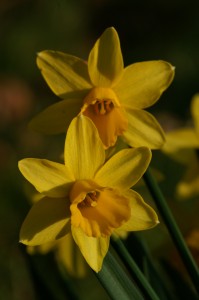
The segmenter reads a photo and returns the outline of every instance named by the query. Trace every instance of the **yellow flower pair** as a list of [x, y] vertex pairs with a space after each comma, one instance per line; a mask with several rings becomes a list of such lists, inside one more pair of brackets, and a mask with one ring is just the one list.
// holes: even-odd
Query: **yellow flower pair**
[[[151, 149], [160, 148], [164, 141], [164, 135], [160, 126], [153, 116], [142, 109], [154, 104], [162, 93], [169, 85], [173, 78], [174, 71], [171, 65], [162, 61], [155, 61], [134, 64], [124, 68], [118, 35], [114, 28], [108, 28], [97, 41], [90, 53], [87, 63], [76, 57], [58, 52], [46, 51], [39, 53], [37, 62], [45, 79], [53, 91], [64, 100], [48, 108], [32, 121], [32, 125], [44, 132], [57, 133], [67, 130], [64, 153], [64, 165], [44, 159], [25, 159], [19, 162], [19, 168], [26, 179], [34, 185], [38, 192], [42, 194], [43, 198], [33, 205], [22, 226], [19, 239], [25, 244], [34, 246], [57, 240], [71, 233], [82, 254], [91, 268], [98, 272], [101, 268], [104, 257], [108, 250], [110, 237], [112, 233], [123, 230], [128, 231], [143, 230], [155, 226], [158, 222], [157, 216], [153, 209], [144, 202], [141, 196], [130, 188], [140, 179], [146, 170], [151, 160]], [[130, 146], [135, 147], [121, 150], [106, 161], [104, 150], [116, 144], [117, 138], [120, 134]]]

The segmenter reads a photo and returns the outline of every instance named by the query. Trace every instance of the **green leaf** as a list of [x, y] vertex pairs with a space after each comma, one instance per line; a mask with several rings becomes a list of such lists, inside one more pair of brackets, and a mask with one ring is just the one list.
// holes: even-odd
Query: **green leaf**
[[128, 275], [117, 261], [110, 251], [110, 249], [104, 260], [102, 270], [98, 273], [95, 274], [105, 289], [112, 300], [128, 300], [133, 299], [140, 300], [144, 300], [144, 298], [140, 291], [138, 289], [136, 285], [131, 281], [129, 276]]

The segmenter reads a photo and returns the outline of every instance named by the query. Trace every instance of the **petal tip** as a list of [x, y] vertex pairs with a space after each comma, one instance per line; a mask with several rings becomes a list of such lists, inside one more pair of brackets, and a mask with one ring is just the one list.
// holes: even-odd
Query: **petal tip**
[[175, 71], [176, 67], [172, 65], [171, 66], [172, 71]]
[[[41, 59], [42, 55], [43, 57], [46, 52], [50, 52], [50, 50], [44, 50], [40, 51], [36, 53], [38, 57], [40, 57]], [[51, 50], [51, 52], [52, 52], [52, 51]]]
[[20, 239], [19, 238], [19, 243], [22, 244], [27, 245], [28, 244], [26, 240]]
[[111, 31], [115, 33], [117, 33], [117, 29], [116, 31], [115, 27], [111, 26], [109, 27], [104, 31]]
[[24, 160], [26, 159], [21, 159], [23, 160], [18, 161], [18, 167], [21, 173], [22, 173], [24, 165]]
[[41, 51], [36, 53], [37, 57], [38, 58], [42, 58], [43, 54], [44, 51]]

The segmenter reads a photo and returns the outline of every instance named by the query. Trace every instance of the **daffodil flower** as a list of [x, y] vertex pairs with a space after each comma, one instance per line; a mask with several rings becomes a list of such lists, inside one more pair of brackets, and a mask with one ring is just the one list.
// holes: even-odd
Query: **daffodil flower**
[[74, 56], [60, 52], [52, 51], [43, 51], [38, 54], [37, 61], [38, 66], [41, 70], [42, 74], [52, 91], [63, 100], [49, 107], [34, 118], [30, 124], [33, 128], [42, 132], [54, 134], [66, 131], [73, 117], [77, 116], [80, 112], [89, 117], [96, 125], [105, 148], [112, 146], [116, 143], [118, 136], [122, 136], [129, 145], [133, 147], [145, 146], [151, 149], [158, 149], [164, 144], [164, 133], [156, 119], [148, 112], [144, 110], [154, 104], [168, 87], [172, 81], [174, 76], [174, 68], [169, 63], [160, 60], [135, 63], [124, 68], [123, 59], [118, 35], [115, 29], [112, 27], [106, 29], [102, 35], [96, 42], [89, 55], [88, 62]]
[[191, 105], [191, 113], [193, 121], [193, 127], [186, 127], [178, 129], [171, 131], [166, 134], [166, 142], [162, 150], [164, 153], [169, 155], [179, 162], [185, 165], [187, 169], [182, 179], [177, 186], [177, 195], [182, 199], [190, 198], [199, 194], [199, 160], [198, 156], [199, 146], [199, 94], [197, 94], [192, 98]]
[[145, 147], [126, 149], [120, 151], [105, 162], [105, 151], [97, 130], [92, 121], [81, 114], [78, 118], [74, 118], [68, 130], [66, 138], [64, 155], [65, 165], [43, 159], [24, 159], [19, 162], [19, 169], [26, 178], [44, 197], [33, 205], [22, 226], [20, 233], [20, 241], [25, 244], [33, 246], [56, 240], [66, 235], [71, 232], [75, 241], [84, 257], [90, 266], [97, 272], [101, 269], [103, 259], [108, 250], [110, 237], [113, 232], [119, 228], [128, 231], [143, 230], [155, 226], [158, 222], [157, 216], [153, 209], [145, 203], [140, 195], [134, 191], [130, 189], [140, 178], [143, 174], [148, 166], [151, 158], [151, 151]]

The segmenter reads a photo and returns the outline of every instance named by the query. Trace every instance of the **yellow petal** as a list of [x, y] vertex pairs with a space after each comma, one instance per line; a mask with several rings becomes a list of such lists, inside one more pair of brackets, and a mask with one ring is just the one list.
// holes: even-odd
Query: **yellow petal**
[[71, 276], [76, 277], [82, 278], [82, 277], [86, 276], [86, 275], [88, 271], [88, 267], [85, 260], [82, 255], [78, 247], [74, 241], [74, 240], [71, 233], [70, 233], [65, 236], [57, 241], [56, 245], [57, 245], [55, 253], [56, 258], [59, 263], [60, 264], [64, 265], [67, 271]]
[[151, 228], [155, 226], [159, 223], [157, 214], [155, 212], [152, 207], [145, 203], [141, 196], [139, 194], [132, 190], [127, 190], [129, 191], [125, 194], [126, 196], [130, 200], [131, 212], [131, 218], [124, 225], [119, 228], [120, 230], [129, 231], [136, 231], [143, 230]]
[[88, 68], [86, 62], [77, 57], [60, 52], [52, 51], [43, 51], [38, 53], [37, 60], [37, 64], [42, 74], [49, 86], [55, 94], [61, 97], [61, 98], [65, 98], [65, 94], [72, 91], [78, 90], [82, 90], [91, 88], [90, 80], [88, 73]]
[[[101, 237], [110, 236], [114, 230], [114, 229], [119, 227], [130, 218], [130, 210], [129, 203], [128, 199], [121, 194], [117, 191], [109, 188], [101, 188], [96, 190], [90, 189], [90, 193], [89, 191], [82, 202], [77, 204], [77, 202], [74, 198], [74, 200], [70, 207], [71, 211], [71, 223], [73, 227], [80, 227], [87, 236], [94, 237]], [[81, 193], [81, 190], [78, 192]]]
[[154, 104], [158, 100], [161, 95], [168, 87], [172, 81], [174, 76], [174, 67], [168, 63], [164, 61], [147, 61], [133, 64], [129, 66], [124, 69], [123, 76], [116, 87], [114, 89], [120, 101], [124, 107], [133, 108], [145, 108], [150, 106]]
[[[199, 231], [198, 227], [194, 228], [191, 228], [193, 229], [189, 230], [188, 234], [186, 236], [186, 241], [188, 245], [191, 249], [192, 251], [196, 251], [197, 254], [199, 251]], [[198, 260], [198, 255], [197, 257], [197, 262]]]
[[49, 242], [42, 244], [38, 246], [27, 246], [26, 251], [27, 249], [28, 254], [32, 255], [35, 254], [39, 254], [37, 253], [44, 255], [51, 251], [53, 251], [55, 249], [57, 242], [55, 241], [51, 242]]
[[190, 128], [182, 128], [167, 133], [166, 136], [166, 141], [162, 149], [161, 150], [172, 158], [180, 163], [187, 165], [191, 165], [190, 164], [191, 161], [195, 160], [197, 161], [195, 148], [199, 148], [199, 138], [195, 130]]
[[52, 105], [45, 109], [45, 110], [34, 117], [29, 124], [30, 128], [39, 132], [46, 134], [57, 134], [62, 132], [66, 132], [67, 129], [72, 119], [79, 114], [82, 105], [83, 99], [83, 94], [82, 97], [74, 99], [70, 99], [64, 100]]
[[180, 149], [170, 148], [166, 146], [166, 149], [161, 149], [162, 151], [172, 159], [173, 159], [181, 164], [187, 165], [189, 166], [191, 161], [195, 159], [196, 155], [196, 153], [195, 149], [186, 148]]
[[88, 62], [88, 69], [91, 80], [94, 86], [109, 87], [115, 85], [120, 78], [122, 74], [123, 70], [123, 59], [121, 51], [119, 38], [117, 32], [112, 26], [111, 28], [107, 28], [95, 44], [89, 55]]
[[128, 236], [128, 232], [120, 229], [121, 227], [117, 229], [116, 229], [113, 234], [112, 237], [112, 238], [116, 239], [121, 238], [122, 239], [126, 239]]
[[66, 141], [65, 146], [65, 163], [71, 170], [75, 176], [76, 180], [85, 179], [93, 179], [95, 173], [98, 169], [104, 162], [105, 158], [105, 154], [102, 143], [97, 130], [92, 121], [88, 118], [82, 115], [80, 115], [72, 121], [67, 133]]
[[124, 135], [125, 140], [130, 146], [135, 147], [145, 146], [151, 149], [158, 149], [162, 147], [165, 141], [165, 136], [163, 131], [161, 127], [155, 118], [149, 113], [143, 110], [129, 109], [126, 112], [126, 113], [128, 120], [128, 129], [124, 132], [123, 137]]
[[69, 199], [63, 198], [51, 198], [45, 197], [33, 205], [28, 214], [22, 225], [20, 232], [20, 242], [21, 242], [27, 245], [34, 246], [49, 242], [54, 241], [62, 237], [67, 234], [70, 230], [70, 218], [69, 203]]
[[45, 195], [52, 197], [63, 197], [67, 196], [72, 183], [74, 180], [73, 174], [69, 171], [67, 167], [61, 164], [54, 162], [48, 160], [42, 159], [27, 158], [19, 161], [19, 168], [24, 177], [32, 184], [34, 185], [37, 190]]
[[120, 189], [120, 190], [124, 190], [129, 188], [135, 184], [142, 176], [146, 170], [150, 162], [151, 158], [151, 153], [149, 149], [144, 147], [129, 149], [125, 149], [120, 151], [109, 159], [98, 172], [95, 177], [95, 181], [102, 186], [107, 186]]
[[195, 178], [194, 178], [193, 182], [189, 182], [183, 181], [178, 184], [176, 188], [177, 196], [182, 200], [188, 199], [189, 198], [198, 196], [199, 192], [199, 177]]
[[182, 200], [193, 197], [199, 195], [199, 164], [198, 159], [196, 156], [194, 160], [190, 160], [189, 163], [188, 168], [183, 178], [179, 183], [177, 186], [177, 194]]
[[[196, 131], [199, 136], [199, 94], [198, 94], [194, 95], [194, 96], [191, 101], [191, 113], [193, 118]], [[199, 140], [199, 137], [198, 138]]]
[[80, 228], [76, 228], [72, 226], [72, 234], [74, 239], [86, 261], [95, 272], [99, 272], [102, 266], [103, 260], [108, 250], [110, 237], [101, 237], [97, 238], [93, 237], [89, 237], [86, 235], [84, 233]]
[[169, 153], [180, 149], [187, 148], [199, 148], [199, 138], [194, 129], [190, 128], [182, 128], [170, 132], [166, 134], [166, 142], [162, 150]]

